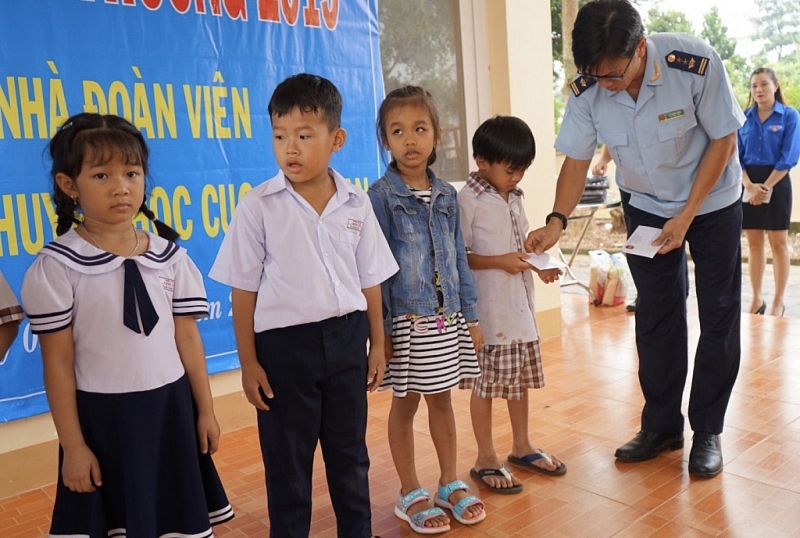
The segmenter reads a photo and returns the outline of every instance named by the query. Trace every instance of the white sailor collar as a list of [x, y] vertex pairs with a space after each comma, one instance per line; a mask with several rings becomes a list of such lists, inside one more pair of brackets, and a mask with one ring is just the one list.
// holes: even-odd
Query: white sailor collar
[[[121, 266], [127, 258], [106, 252], [85, 241], [73, 228], [41, 249], [38, 254], [52, 256], [68, 267], [83, 274], [103, 274], [114, 270]], [[181, 260], [186, 254], [186, 250], [176, 244], [148, 231], [138, 230], [148, 235], [149, 241], [148, 250], [143, 254], [129, 258], [141, 266], [155, 269], [169, 266]]]

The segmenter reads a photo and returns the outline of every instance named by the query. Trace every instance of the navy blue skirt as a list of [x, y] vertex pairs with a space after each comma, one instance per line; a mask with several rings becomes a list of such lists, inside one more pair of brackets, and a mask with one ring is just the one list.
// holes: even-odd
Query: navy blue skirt
[[82, 432], [87, 444], [98, 459], [103, 485], [91, 493], [74, 493], [64, 486], [61, 474], [63, 451], [59, 448], [59, 477], [50, 533], [51, 537], [128, 538], [184, 537], [201, 538], [214, 536], [210, 526], [228, 521], [234, 515], [210, 455], [200, 454], [196, 430], [196, 413], [188, 381], [185, 375], [175, 382], [153, 390], [118, 394], [102, 394], [77, 391], [77, 403]]
[[[790, 226], [792, 203], [792, 192], [791, 179], [788, 173], [774, 186], [772, 195], [769, 203], [756, 206], [746, 203], [742, 203], [743, 221], [743, 229], [768, 230], [788, 230]], [[746, 167], [749, 178], [754, 183], [764, 183], [773, 170], [773, 166], [755, 166], [751, 165]]]

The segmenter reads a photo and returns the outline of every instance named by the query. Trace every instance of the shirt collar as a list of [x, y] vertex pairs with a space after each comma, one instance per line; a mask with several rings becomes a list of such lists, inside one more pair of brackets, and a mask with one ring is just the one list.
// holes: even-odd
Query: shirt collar
[[[778, 114], [783, 115], [785, 110], [786, 106], [776, 100], [774, 104], [773, 109], [770, 115], [774, 114]], [[745, 112], [745, 116], [751, 116], [757, 113], [757, 104], [755, 104], [749, 108]]]
[[[497, 193], [497, 190], [490, 184], [485, 179], [481, 178], [477, 172], [471, 172], [466, 182], [467, 185], [477, 197], [486, 192], [490, 192]], [[523, 192], [519, 187], [515, 187], [510, 193], [520, 197], [523, 197]]]
[[[329, 167], [328, 171], [333, 179], [336, 186], [336, 193], [335, 197], [344, 203], [349, 197], [357, 195], [356, 188], [349, 182], [337, 171]], [[268, 196], [285, 190], [295, 192], [282, 170], [277, 173], [277, 174], [267, 181], [263, 190], [260, 196]]]
[[[411, 190], [399, 174], [393, 167], [389, 166], [386, 170], [384, 175], [388, 180], [389, 185], [393, 193], [398, 196], [413, 196]], [[426, 172], [431, 182], [431, 194], [433, 195], [434, 191], [441, 192], [443, 190], [438, 182], [440, 181], [435, 175], [431, 169], [427, 168]]]

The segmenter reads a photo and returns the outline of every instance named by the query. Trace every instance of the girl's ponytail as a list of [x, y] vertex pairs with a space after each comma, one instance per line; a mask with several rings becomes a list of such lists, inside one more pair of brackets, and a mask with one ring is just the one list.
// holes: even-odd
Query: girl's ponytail
[[81, 221], [77, 218], [76, 213], [78, 206], [77, 200], [71, 198], [58, 188], [56, 188], [54, 196], [55, 207], [57, 218], [56, 236], [60, 236], [69, 231], [73, 225], [78, 225]]
[[145, 215], [148, 219], [152, 221], [156, 229], [158, 235], [170, 241], [176, 242], [180, 237], [177, 231], [160, 220], [156, 219], [155, 214], [148, 208], [145, 200], [140, 207], [139, 211]]

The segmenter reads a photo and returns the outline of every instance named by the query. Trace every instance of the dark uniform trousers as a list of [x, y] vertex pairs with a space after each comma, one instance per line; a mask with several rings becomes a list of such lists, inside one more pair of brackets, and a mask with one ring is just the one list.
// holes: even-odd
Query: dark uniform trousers
[[336, 518], [338, 537], [358, 538], [371, 536], [371, 513], [368, 479], [369, 461], [366, 444], [367, 399], [366, 394], [368, 321], [364, 312], [355, 312], [348, 315], [312, 323], [264, 331], [256, 335], [257, 360], [265, 370], [274, 393], [274, 399], [265, 399], [271, 411], [257, 411], [260, 442], [266, 473], [271, 538], [308, 538], [311, 518], [313, 461], [317, 442], [321, 445], [329, 491]]
[[[741, 201], [717, 211], [695, 217], [685, 236], [695, 267], [695, 283], [699, 314], [700, 334], [695, 357], [688, 412], [691, 430], [717, 434], [722, 432], [725, 413], [739, 369], [741, 351], [740, 336], [741, 304], [741, 232], [742, 216]], [[658, 433], [683, 433], [684, 425], [681, 404], [688, 368], [687, 305], [688, 281], [686, 249], [682, 246], [664, 255], [657, 254], [651, 259], [639, 256], [628, 256], [628, 261], [638, 294], [635, 314], [637, 347], [639, 358], [639, 378], [645, 401], [641, 422], [643, 430]], [[640, 225], [662, 228], [668, 219], [631, 207], [628, 193], [623, 193], [623, 205], [628, 236]]]

